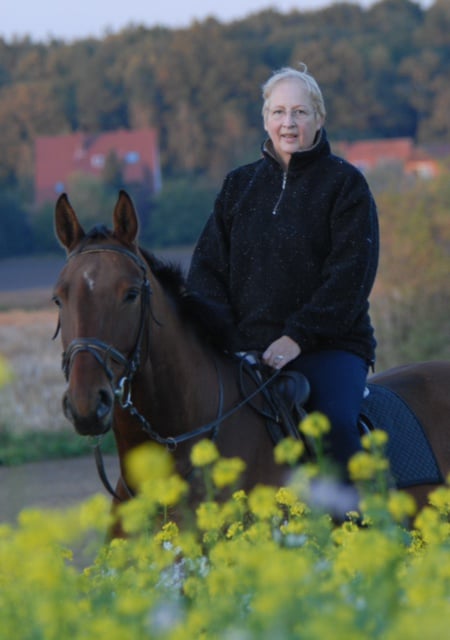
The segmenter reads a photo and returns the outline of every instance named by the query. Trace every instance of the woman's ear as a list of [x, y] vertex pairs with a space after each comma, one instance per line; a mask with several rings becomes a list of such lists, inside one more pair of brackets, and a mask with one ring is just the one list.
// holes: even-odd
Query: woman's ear
[[317, 114], [316, 116], [317, 128], [316, 130], [318, 131], [324, 126], [325, 122], [325, 117]]

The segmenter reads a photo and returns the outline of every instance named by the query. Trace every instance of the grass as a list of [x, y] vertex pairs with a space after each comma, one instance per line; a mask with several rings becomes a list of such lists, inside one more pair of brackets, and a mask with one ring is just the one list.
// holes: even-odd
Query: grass
[[[44, 460], [68, 458], [90, 454], [92, 450], [89, 440], [69, 431], [52, 432], [32, 431], [16, 434], [4, 429], [0, 434], [0, 465], [11, 466]], [[115, 453], [115, 446], [113, 436], [110, 432], [102, 441], [102, 452], [107, 453]]]

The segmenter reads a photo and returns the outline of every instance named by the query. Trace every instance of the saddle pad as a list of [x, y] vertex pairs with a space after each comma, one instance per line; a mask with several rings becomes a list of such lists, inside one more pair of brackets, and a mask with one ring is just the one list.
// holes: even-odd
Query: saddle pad
[[368, 384], [370, 392], [363, 402], [361, 413], [374, 428], [386, 431], [389, 437], [386, 452], [396, 486], [400, 489], [419, 484], [438, 484], [443, 482], [443, 478], [422, 426], [416, 416], [401, 397], [389, 389], [377, 384]]

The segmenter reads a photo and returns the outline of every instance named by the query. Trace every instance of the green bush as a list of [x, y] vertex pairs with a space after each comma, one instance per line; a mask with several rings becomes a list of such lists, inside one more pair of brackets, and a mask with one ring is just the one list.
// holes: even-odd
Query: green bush
[[216, 190], [210, 186], [194, 180], [181, 179], [169, 181], [165, 184], [161, 193], [154, 201], [148, 228], [145, 233], [143, 240], [153, 248], [161, 248], [175, 246], [186, 246], [193, 245], [197, 240], [200, 233], [213, 206]]

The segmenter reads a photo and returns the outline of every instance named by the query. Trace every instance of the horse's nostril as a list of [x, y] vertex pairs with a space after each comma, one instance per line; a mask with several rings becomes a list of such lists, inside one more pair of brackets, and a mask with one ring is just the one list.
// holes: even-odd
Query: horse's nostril
[[63, 412], [65, 416], [69, 421], [73, 421], [73, 414], [70, 403], [68, 398], [67, 393], [65, 393], [62, 400], [62, 404]]
[[111, 395], [107, 390], [101, 389], [98, 394], [97, 412], [97, 418], [100, 420], [104, 419], [110, 412], [112, 405], [112, 399]]

